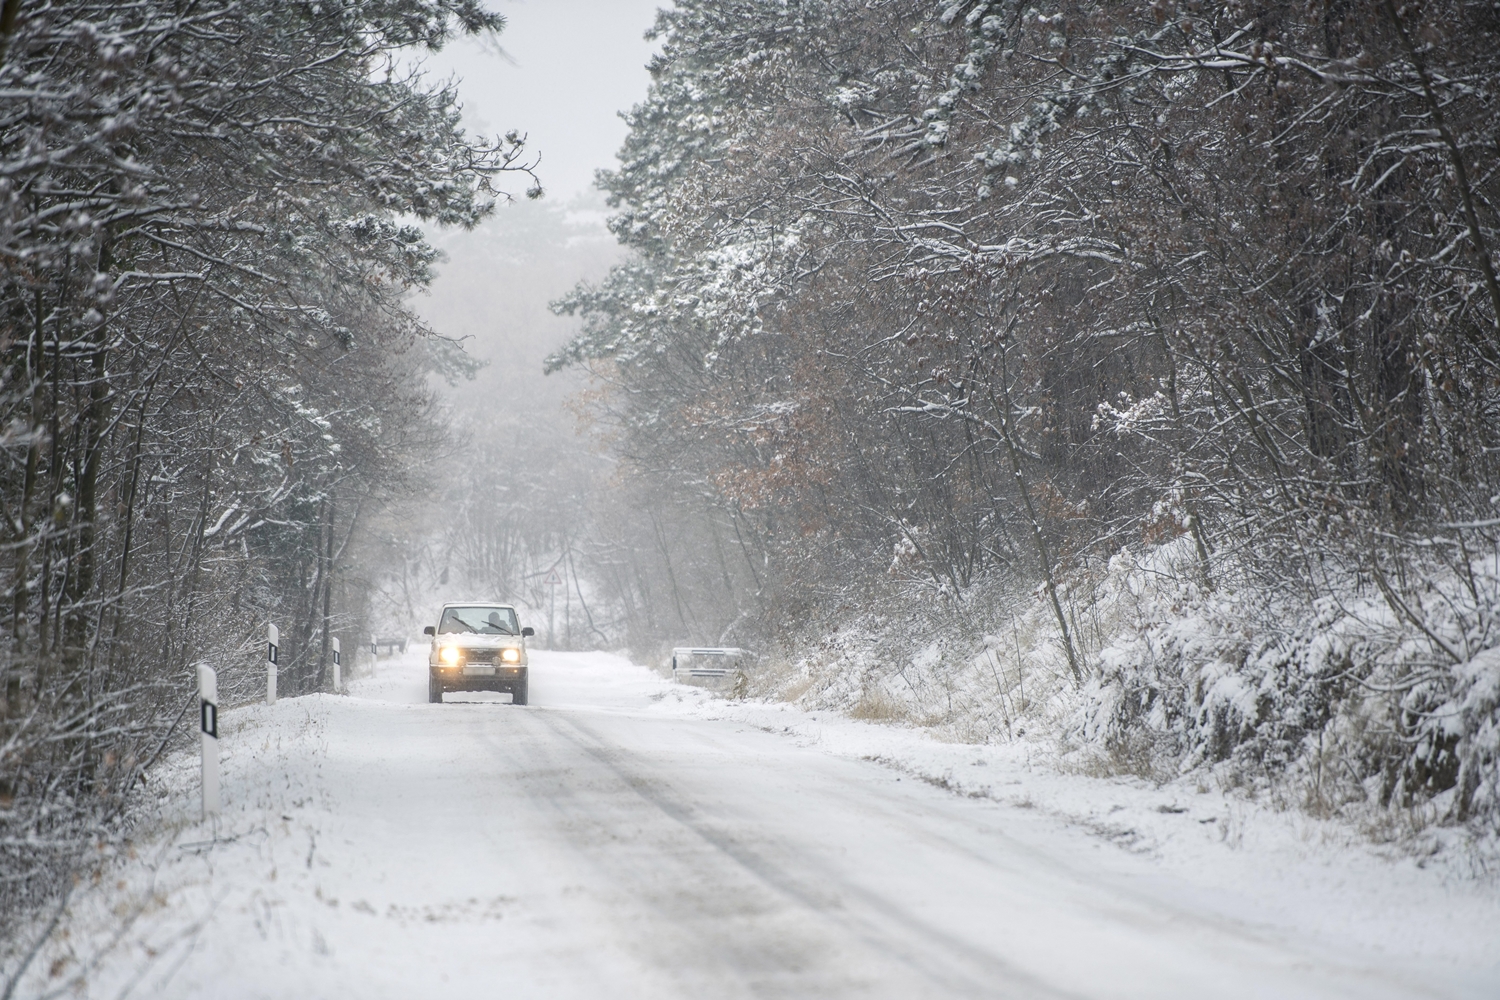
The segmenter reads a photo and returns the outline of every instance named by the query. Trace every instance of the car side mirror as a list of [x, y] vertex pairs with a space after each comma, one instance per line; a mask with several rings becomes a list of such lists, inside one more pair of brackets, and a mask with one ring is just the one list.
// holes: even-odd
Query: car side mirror
[[435, 626], [426, 626], [423, 630], [423, 635], [434, 636], [435, 634]]
[[530, 637], [535, 635], [535, 628], [529, 627], [522, 627], [521, 634], [524, 637]]

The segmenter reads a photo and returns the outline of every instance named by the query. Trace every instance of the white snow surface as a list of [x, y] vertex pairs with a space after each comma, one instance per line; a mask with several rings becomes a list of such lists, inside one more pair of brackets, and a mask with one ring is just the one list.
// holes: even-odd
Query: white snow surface
[[1214, 793], [1065, 775], [1028, 763], [1026, 747], [943, 744], [926, 733], [766, 703], [727, 701], [606, 653], [531, 652], [531, 707], [509, 706], [507, 695], [449, 694], [445, 705], [426, 704], [425, 646], [415, 645], [340, 696], [315, 696], [229, 710], [220, 715], [225, 813], [213, 823], [197, 820], [197, 755], [174, 757], [156, 777], [163, 815], [140, 829], [130, 855], [104, 860], [100, 879], [77, 890], [60, 931], [38, 957], [17, 996], [287, 998], [1039, 997], [1105, 998], [1500, 997], [1500, 891], [1493, 876], [1376, 852], [1330, 827]]

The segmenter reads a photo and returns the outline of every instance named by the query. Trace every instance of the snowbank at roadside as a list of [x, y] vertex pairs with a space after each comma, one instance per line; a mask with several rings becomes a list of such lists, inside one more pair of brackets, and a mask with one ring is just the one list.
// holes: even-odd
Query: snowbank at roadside
[[1211, 586], [1187, 535], [1138, 551], [1123, 549], [1102, 566], [1068, 581], [1059, 592], [1080, 668], [1074, 677], [1051, 602], [1005, 578], [978, 580], [962, 595], [910, 582], [887, 588], [854, 611], [844, 608], [811, 637], [791, 637], [786, 655], [769, 658], [746, 686], [752, 696], [860, 719], [924, 728], [943, 740], [969, 744], [1023, 746], [1027, 755], [1061, 772], [1142, 779], [1153, 786], [1233, 790], [1245, 811], [1301, 811], [1318, 838], [1369, 845], [1478, 874], [1500, 869], [1500, 671], [1496, 667], [1494, 609], [1500, 606], [1500, 558], [1480, 554], [1460, 568], [1429, 557], [1408, 569], [1420, 592], [1401, 596], [1359, 580], [1356, 567], [1328, 573], [1343, 588], [1317, 598], [1266, 582], [1249, 558], [1219, 560]]
[[1442, 851], [1441, 831], [1431, 832], [1436, 849], [1426, 855], [1374, 844], [1344, 821], [1314, 818], [1247, 799], [1241, 790], [1206, 787], [1196, 775], [1161, 785], [1133, 777], [1100, 777], [1059, 772], [1056, 754], [1023, 739], [993, 744], [945, 742], [931, 729], [901, 724], [860, 721], [830, 710], [808, 710], [786, 703], [729, 699], [715, 693], [674, 685], [653, 710], [744, 723], [829, 753], [877, 762], [907, 777], [947, 789], [956, 795], [982, 798], [1041, 814], [1096, 837], [1101, 851], [1117, 850], [1146, 859], [1161, 872], [1223, 899], [1224, 914], [1335, 937], [1351, 948], [1471, 962], [1477, 954], [1494, 966], [1500, 983], [1500, 870], [1485, 867], [1474, 851]]

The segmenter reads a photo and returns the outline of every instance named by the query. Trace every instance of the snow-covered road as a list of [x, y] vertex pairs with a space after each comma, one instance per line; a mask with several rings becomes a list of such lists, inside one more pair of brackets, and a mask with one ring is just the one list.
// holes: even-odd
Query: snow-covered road
[[[215, 842], [186, 818], [156, 854], [127, 865], [109, 904], [115, 914], [139, 912], [126, 939], [85, 976], [89, 995], [114, 996], [138, 975], [132, 995], [170, 997], [528, 998], [941, 997], [1233, 998], [1499, 996], [1500, 985], [1483, 970], [1352, 948], [1233, 913], [1224, 899], [1038, 811], [955, 794], [859, 757], [824, 752], [743, 720], [706, 718], [656, 674], [606, 654], [533, 653], [532, 706], [510, 707], [507, 695], [450, 695], [443, 706], [425, 704], [424, 648], [416, 648], [343, 696], [299, 699], [224, 713], [226, 811]], [[54, 983], [79, 970], [101, 937], [81, 931], [70, 941], [73, 967], [52, 965]]]

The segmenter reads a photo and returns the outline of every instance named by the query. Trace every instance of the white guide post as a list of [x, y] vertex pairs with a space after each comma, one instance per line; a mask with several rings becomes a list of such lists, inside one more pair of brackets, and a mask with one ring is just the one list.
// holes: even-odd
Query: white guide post
[[269, 624], [268, 629], [267, 666], [267, 682], [266, 705], [274, 705], [277, 697], [277, 666], [279, 638], [279, 632], [275, 624]]
[[205, 820], [220, 813], [220, 791], [219, 758], [217, 727], [217, 690], [215, 669], [201, 663], [197, 668], [200, 703], [200, 718], [202, 765], [202, 815]]
[[338, 693], [341, 688], [341, 648], [339, 638], [335, 637], [332, 640], [333, 677], [333, 689], [334, 693]]

